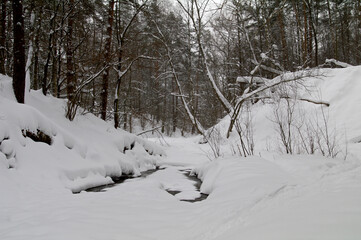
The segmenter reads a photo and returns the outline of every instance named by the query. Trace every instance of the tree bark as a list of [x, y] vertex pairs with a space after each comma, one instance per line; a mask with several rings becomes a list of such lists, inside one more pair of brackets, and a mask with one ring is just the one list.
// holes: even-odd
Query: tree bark
[[73, 60], [74, 51], [73, 50], [73, 34], [74, 14], [73, 10], [74, 4], [74, 0], [70, 0], [69, 4], [70, 4], [69, 8], [71, 12], [68, 18], [67, 30], [66, 39], [66, 68], [67, 90], [67, 97], [69, 101], [70, 102], [74, 101], [75, 81], [76, 83], [75, 74]]
[[278, 14], [278, 18], [280, 27], [281, 41], [282, 45], [282, 49], [283, 67], [286, 69], [288, 69], [288, 62], [289, 64], [288, 55], [288, 50], [286, 36], [284, 20], [283, 9], [280, 9]]
[[24, 27], [23, 8], [21, 0], [13, 0], [12, 4], [13, 10], [13, 23], [14, 41], [13, 54], [14, 60], [13, 83], [13, 87], [16, 99], [20, 103], [24, 103], [25, 87], [25, 50], [24, 43], [25, 45], [24, 34]]
[[6, 48], [6, 6], [7, 0], [2, 0], [1, 5], [1, 10], [0, 29], [0, 72], [1, 74], [5, 74], [5, 70]]
[[29, 41], [28, 54], [26, 64], [26, 68], [25, 87], [25, 91], [26, 95], [30, 90], [31, 84], [31, 76], [30, 74], [31, 70], [30, 68], [32, 64], [33, 54], [33, 46], [34, 28], [35, 18], [35, 14], [33, 11], [34, 6], [35, 5], [31, 4], [30, 11], [30, 28]]
[[303, 8], [304, 26], [304, 36], [303, 53], [303, 62], [307, 65], [305, 66], [310, 66], [310, 55], [309, 57], [308, 52], [309, 46], [308, 48], [309, 41], [308, 37], [309, 39], [308, 29], [309, 31], [308, 25], [307, 8], [306, 4], [307, 3], [303, 2]]
[[[109, 63], [111, 59], [111, 52], [112, 34], [112, 30], [114, 15], [114, 0], [110, 0], [109, 2], [108, 15], [108, 19], [107, 32], [105, 44], [104, 62], [104, 66], [109, 64]], [[109, 68], [107, 68], [103, 73], [102, 85], [101, 100], [101, 118], [106, 121], [107, 109], [108, 94], [109, 76]]]
[[33, 83], [32, 88], [36, 90], [39, 88], [39, 64], [40, 44], [40, 31], [42, 24], [42, 9], [40, 9], [37, 17], [38, 20], [36, 24], [37, 25], [34, 38], [34, 55], [33, 74]]
[[47, 84], [48, 70], [50, 62], [51, 55], [53, 50], [52, 41], [55, 31], [54, 26], [55, 19], [57, 15], [60, 4], [60, 1], [55, 8], [52, 16], [50, 20], [50, 29], [51, 29], [48, 40], [48, 51], [46, 61], [44, 67], [44, 72], [42, 82], [42, 92], [45, 96], [47, 93], [48, 88]]

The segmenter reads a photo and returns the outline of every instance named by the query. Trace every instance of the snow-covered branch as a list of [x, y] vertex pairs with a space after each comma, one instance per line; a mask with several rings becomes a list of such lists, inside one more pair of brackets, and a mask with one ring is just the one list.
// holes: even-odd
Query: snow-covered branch
[[240, 112], [242, 104], [247, 100], [258, 94], [263, 92], [268, 89], [276, 87], [279, 85], [298, 81], [306, 77], [307, 77], [311, 76], [313, 72], [311, 71], [306, 71], [302, 72], [299, 72], [294, 74], [288, 73], [282, 74], [269, 82], [267, 82], [262, 86], [253, 91], [244, 94], [237, 99], [236, 98], [235, 110], [232, 115], [231, 118], [230, 124], [227, 133], [227, 137], [229, 137], [229, 135], [232, 130], [236, 120]]

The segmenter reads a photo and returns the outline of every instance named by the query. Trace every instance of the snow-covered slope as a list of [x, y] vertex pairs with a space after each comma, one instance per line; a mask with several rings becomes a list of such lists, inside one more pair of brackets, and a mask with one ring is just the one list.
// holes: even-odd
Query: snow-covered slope
[[[300, 88], [297, 91], [297, 98], [330, 103], [329, 107], [304, 101], [298, 101], [294, 107], [293, 120], [292, 124], [295, 138], [299, 138], [297, 128], [301, 126], [305, 132], [307, 122], [312, 122], [315, 129], [319, 123], [319, 130], [324, 127], [324, 113], [330, 135], [336, 139], [340, 152], [337, 156], [344, 156], [351, 153], [356, 154], [361, 154], [360, 148], [361, 134], [361, 110], [361, 96], [360, 92], [361, 88], [361, 66], [355, 66], [346, 68], [332, 69], [322, 69], [314, 70], [313, 77], [304, 78], [302, 84], [308, 89]], [[277, 104], [268, 104], [260, 101], [250, 107], [253, 130], [253, 134], [255, 145], [255, 153], [259, 154], [263, 151], [279, 151], [281, 145], [280, 136], [277, 130], [277, 126], [274, 122], [275, 118], [274, 112]], [[226, 140], [225, 136], [231, 118], [227, 116], [216, 125], [223, 136], [224, 150], [226, 152], [230, 144], [234, 144], [239, 138], [235, 130], [231, 133], [230, 140]], [[247, 118], [244, 113], [241, 122]], [[277, 100], [284, 104], [285, 100]], [[294, 142], [296, 146], [301, 143]], [[295, 149], [295, 153], [299, 152]]]
[[[27, 104], [18, 104], [15, 100], [11, 85], [11, 78], [0, 75], [0, 192], [7, 186], [6, 182], [16, 178], [20, 187], [29, 186], [56, 188], [66, 188], [76, 192], [86, 188], [112, 182], [111, 178], [126, 174], [140, 175], [140, 171], [155, 167], [157, 158], [163, 154], [163, 150], [155, 144], [121, 130], [117, 130], [110, 125], [91, 114], [79, 115], [72, 123], [64, 117], [66, 102], [50, 96], [43, 96], [40, 91], [33, 91], [27, 95]], [[38, 136], [42, 137], [39, 142]]]

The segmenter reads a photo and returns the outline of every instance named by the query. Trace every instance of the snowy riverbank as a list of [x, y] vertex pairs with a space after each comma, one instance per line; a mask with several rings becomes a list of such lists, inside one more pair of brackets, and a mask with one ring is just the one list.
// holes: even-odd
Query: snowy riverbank
[[[33, 91], [28, 97], [26, 105], [20, 105], [15, 102], [11, 89], [11, 78], [0, 76], [0, 236], [1, 240], [109, 239], [181, 239], [273, 239], [277, 240], [310, 239], [361, 240], [361, 196], [360, 127], [360, 97], [361, 85], [358, 77], [361, 73], [361, 67], [353, 67], [349, 69], [327, 70], [329, 76], [318, 82], [324, 100], [330, 102], [329, 114], [331, 123], [341, 124], [347, 133], [346, 143], [348, 154], [339, 158], [327, 158], [319, 155], [288, 155], [278, 153], [276, 148], [267, 151], [269, 140], [276, 144], [277, 136], [266, 113], [270, 111], [267, 105], [258, 105], [255, 114], [257, 152], [256, 156], [242, 158], [232, 154], [228, 141], [221, 142], [222, 156], [214, 161], [209, 145], [198, 143], [200, 137], [184, 138], [164, 138], [169, 146], [159, 146], [156, 139], [146, 140], [120, 130], [116, 130], [109, 124], [90, 114], [80, 115], [71, 123], [64, 116], [65, 102]], [[112, 182], [111, 178], [125, 174], [139, 175], [141, 171], [153, 168], [157, 165], [163, 169], [143, 178], [135, 178], [101, 192], [87, 192], [73, 193], [86, 188]], [[191, 169], [202, 180], [201, 191], [209, 195], [206, 200], [193, 203], [178, 200], [195, 198], [199, 196], [192, 182], [183, 175], [183, 169]], [[39, 136], [38, 130], [46, 135], [44, 142], [36, 142], [34, 135]], [[180, 191], [179, 195], [171, 195], [169, 191]]]

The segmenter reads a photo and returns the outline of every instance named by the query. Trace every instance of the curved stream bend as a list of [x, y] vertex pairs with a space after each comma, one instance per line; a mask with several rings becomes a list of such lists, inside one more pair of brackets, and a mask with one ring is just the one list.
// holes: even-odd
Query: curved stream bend
[[[112, 179], [115, 183], [89, 188], [84, 191], [91, 192], [106, 192], [106, 189], [117, 186], [118, 185], [124, 182], [129, 179], [140, 178], [146, 178], [151, 175], [158, 171], [162, 171], [166, 168], [162, 168], [156, 167], [158, 168], [148, 170], [141, 173], [141, 176], [137, 177], [132, 176], [128, 175], [123, 175], [119, 177], [113, 178]], [[202, 183], [202, 181], [194, 175], [191, 175], [191, 169], [183, 169], [181, 170], [177, 169], [180, 173], [184, 175], [189, 181], [191, 181], [195, 188], [195, 191], [199, 192], [200, 196], [196, 198], [192, 199], [180, 199], [180, 201], [190, 202], [192, 203], [202, 201], [206, 199], [207, 199], [208, 195], [200, 192], [200, 188]], [[165, 189], [168, 193], [174, 196], [182, 192], [182, 191], [179, 190]]]

